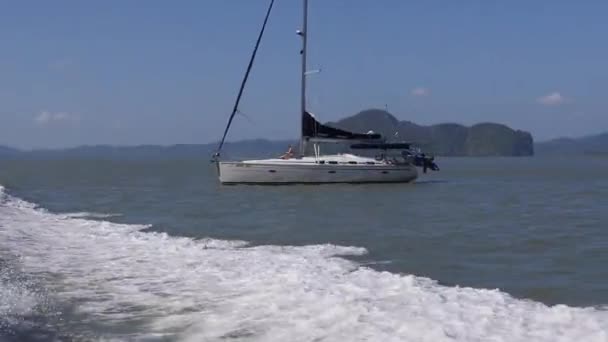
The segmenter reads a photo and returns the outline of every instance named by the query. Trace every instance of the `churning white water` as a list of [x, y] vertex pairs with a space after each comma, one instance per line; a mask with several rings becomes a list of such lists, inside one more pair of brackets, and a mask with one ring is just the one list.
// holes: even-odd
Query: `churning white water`
[[[129, 225], [89, 220], [73, 215], [53, 214], [8, 194], [0, 187], [0, 255], [11, 256], [20, 271], [26, 274], [52, 273], [54, 281], [43, 284], [55, 300], [75, 304], [73, 318], [82, 320], [81, 325], [90, 325], [91, 335], [104, 339], [139, 339], [168, 337], [185, 341], [210, 341], [224, 339], [258, 341], [608, 341], [608, 311], [592, 308], [577, 308], [560, 305], [550, 307], [536, 302], [516, 299], [498, 290], [440, 286], [428, 278], [375, 271], [339, 257], [366, 253], [364, 248], [329, 245], [293, 246], [249, 246], [243, 241], [198, 240], [145, 231], [146, 225]], [[14, 277], [0, 278], [0, 320], [6, 324], [35, 310], [41, 298], [19, 282], [10, 282]]]

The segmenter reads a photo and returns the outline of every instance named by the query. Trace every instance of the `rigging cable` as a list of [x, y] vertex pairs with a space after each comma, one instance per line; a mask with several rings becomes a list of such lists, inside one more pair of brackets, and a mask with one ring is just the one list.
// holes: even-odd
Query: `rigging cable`
[[234, 118], [238, 111], [238, 105], [240, 101], [246, 83], [250, 72], [252, 68], [257, 52], [259, 46], [263, 35], [275, 0], [271, 0], [261, 29], [256, 42], [255, 47], [252, 54], [245, 74], [243, 79], [234, 105], [233, 110], [230, 116], [222, 138], [220, 142], [216, 152], [213, 157], [215, 161], [220, 155], [220, 151], [223, 146], [229, 129]]

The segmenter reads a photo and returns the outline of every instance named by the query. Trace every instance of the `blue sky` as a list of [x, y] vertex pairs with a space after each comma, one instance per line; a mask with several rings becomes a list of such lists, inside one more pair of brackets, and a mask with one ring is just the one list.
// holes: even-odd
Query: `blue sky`
[[[597, 133], [608, 130], [608, 46], [606, 42], [608, 1], [496, 1], [310, 0], [310, 69], [321, 68], [322, 72], [310, 77], [308, 105], [322, 121], [335, 120], [366, 108], [387, 106], [399, 119], [425, 124], [455, 122], [471, 125], [477, 122], [494, 121], [532, 132], [536, 140]], [[204, 143], [220, 139], [268, 2], [264, 0], [140, 1], [24, 1], [0, 2], [0, 143], [21, 147], [63, 147], [83, 144]], [[277, 0], [269, 25], [240, 108], [248, 117], [238, 116], [228, 140], [258, 137], [297, 138], [299, 126], [299, 40], [294, 31], [300, 26], [301, 2], [296, 0]]]

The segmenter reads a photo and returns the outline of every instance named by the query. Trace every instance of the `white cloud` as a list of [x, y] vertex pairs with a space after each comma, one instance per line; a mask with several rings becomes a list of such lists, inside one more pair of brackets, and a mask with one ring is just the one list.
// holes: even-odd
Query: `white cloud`
[[426, 88], [422, 87], [416, 87], [411, 91], [411, 95], [415, 96], [419, 96], [419, 97], [423, 96], [427, 96], [430, 94], [430, 90]]
[[550, 106], [554, 106], [559, 105], [565, 102], [565, 98], [558, 92], [554, 92], [547, 95], [541, 97], [537, 99], [537, 102], [543, 105]]
[[59, 112], [41, 111], [34, 119], [36, 123], [42, 125], [47, 124], [52, 122], [69, 121], [73, 121], [77, 120], [77, 116], [66, 112]]

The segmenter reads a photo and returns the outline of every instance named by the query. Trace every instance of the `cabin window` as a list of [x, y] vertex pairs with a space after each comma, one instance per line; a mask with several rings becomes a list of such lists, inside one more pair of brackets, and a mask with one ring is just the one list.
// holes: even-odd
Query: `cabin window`
[[333, 170], [329, 171], [328, 172], [328, 173], [333, 174], [334, 174], [337, 172]]
[[325, 161], [323, 160], [318, 161], [319, 164], [325, 164]]
[[327, 163], [332, 164], [338, 164], [338, 162], [336, 161], [330, 161]]
[[349, 161], [348, 164], [357, 164], [357, 162], [355, 161]]
[[365, 163], [368, 165], [374, 165], [377, 163], [373, 162], [368, 161], [368, 162]]
[[382, 174], [387, 174], [390, 172], [388, 171], [382, 171]]
[[276, 170], [269, 170], [270, 173], [276, 173]]

